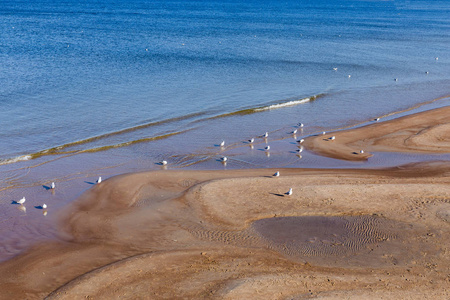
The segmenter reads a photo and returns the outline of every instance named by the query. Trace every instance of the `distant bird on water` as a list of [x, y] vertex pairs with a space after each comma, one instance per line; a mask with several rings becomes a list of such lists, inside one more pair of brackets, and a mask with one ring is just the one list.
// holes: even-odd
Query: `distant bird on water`
[[272, 177], [279, 177], [280, 176], [280, 172], [278, 171], [272, 175], [274, 176]]
[[100, 184], [102, 182], [102, 178], [100, 176], [97, 181], [97, 184]]
[[333, 70], [336, 71], [339, 69], [337, 67], [333, 67]]
[[253, 143], [254, 142], [254, 138], [252, 138], [248, 140], [249, 143]]
[[267, 152], [268, 151], [270, 150], [270, 146], [269, 145], [264, 148]]
[[285, 195], [289, 196], [293, 194], [293, 190], [291, 187], [288, 192], [285, 193]]
[[324, 131], [323, 130], [322, 135], [325, 135], [327, 133]]
[[268, 132], [265, 132], [262, 137], [267, 138], [268, 136]]
[[51, 184], [51, 189], [55, 189], [55, 184], [53, 181]]
[[375, 118], [374, 121], [378, 122], [380, 119], [381, 118]]
[[220, 147], [224, 147], [225, 143], [225, 141], [223, 141], [220, 143]]
[[166, 165], [169, 163], [165, 160], [164, 160], [159, 163], [162, 165]]
[[293, 134], [295, 135], [297, 133], [297, 129], [294, 130], [290, 133]]
[[303, 129], [304, 125], [303, 123], [299, 123], [298, 125], [301, 129], [302, 127]]
[[301, 140], [296, 141], [301, 144], [302, 143], [304, 142], [304, 139], [299, 139]]
[[222, 157], [219, 159], [223, 162], [225, 162], [229, 159], [226, 157]]
[[48, 206], [44, 203], [42, 206], [42, 209], [46, 209], [47, 207]]
[[16, 203], [21, 204], [25, 203], [26, 199], [24, 196], [23, 198], [17, 201], [16, 202]]

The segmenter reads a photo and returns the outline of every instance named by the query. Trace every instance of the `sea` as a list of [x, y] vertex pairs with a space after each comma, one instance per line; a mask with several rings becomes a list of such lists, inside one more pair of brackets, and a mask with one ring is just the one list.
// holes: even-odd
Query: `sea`
[[[307, 151], [297, 156], [295, 139], [319, 133], [369, 124], [379, 117], [383, 121], [403, 114], [450, 105], [450, 1], [392, 0], [257, 0], [242, 1], [104, 0], [1, 0], [0, 5], [0, 207], [0, 259], [10, 258], [24, 249], [35, 239], [56, 235], [51, 218], [51, 209], [44, 217], [40, 205], [46, 200], [55, 211], [74, 200], [98, 178], [129, 172], [166, 169], [223, 169], [291, 167], [354, 167], [395, 165], [422, 160], [419, 156], [394, 154], [376, 155], [367, 162], [346, 162], [320, 157]], [[31, 195], [27, 212], [13, 202], [26, 195]], [[59, 188], [51, 193], [46, 189], [53, 180]], [[449, 159], [438, 155], [426, 159]], [[260, 138], [266, 131], [270, 136], [265, 140]], [[223, 156], [229, 157], [226, 164], [220, 161]], [[256, 138], [253, 146], [247, 141]], [[270, 144], [271, 152], [263, 149]]]

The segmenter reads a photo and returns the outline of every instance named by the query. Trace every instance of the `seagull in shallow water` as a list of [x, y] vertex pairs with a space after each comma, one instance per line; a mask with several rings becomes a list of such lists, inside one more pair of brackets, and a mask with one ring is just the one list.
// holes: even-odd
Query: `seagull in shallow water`
[[288, 192], [287, 192], [284, 194], [288, 196], [292, 195], [293, 191], [291, 187]]
[[328, 139], [331, 140], [335, 140], [336, 137], [334, 136], [332, 136]]
[[229, 159], [226, 157], [222, 157], [219, 159], [223, 162], [225, 162]]
[[394, 78], [394, 82], [395, 80], [397, 83], [398, 79], [399, 78]]
[[380, 119], [381, 118], [375, 118], [374, 121], [378, 122]]
[[16, 202], [16, 203], [21, 204], [23, 204], [26, 200], [26, 199], [24, 196], [23, 198], [17, 201]]
[[55, 184], [53, 181], [51, 184], [51, 189], [55, 189]]
[[435, 56], [435, 60], [438, 60], [440, 58], [436, 57]]
[[429, 74], [429, 71], [424, 72], [427, 74]]
[[41, 209], [46, 209], [47, 207], [48, 206], [44, 203], [41, 207], [43, 208]]
[[293, 134], [295, 135], [297, 133], [297, 129], [294, 130], [290, 133]]
[[301, 140], [296, 141], [301, 144], [302, 143], [304, 142], [304, 139], [299, 139]]
[[265, 132], [263, 136], [261, 137], [267, 138], [268, 136], [268, 132]]
[[299, 123], [298, 125], [301, 129], [302, 127], [303, 129], [304, 125], [303, 123]]
[[337, 67], [333, 67], [333, 70], [336, 71], [339, 69]]
[[165, 160], [164, 160], [159, 163], [162, 165], [166, 165], [169, 163]]
[[223, 141], [220, 143], [220, 147], [224, 147], [225, 143], [225, 141]]
[[298, 149], [297, 148], [296, 152], [301, 153], [303, 151], [303, 147], [302, 147]]
[[253, 143], [254, 142], [254, 138], [252, 138], [248, 140], [249, 143]]
[[272, 177], [279, 177], [280, 176], [280, 172], [278, 171], [272, 175], [274, 176]]
[[97, 181], [97, 184], [100, 184], [102, 182], [102, 178], [100, 176]]
[[268, 151], [270, 150], [270, 146], [269, 145], [264, 148], [267, 152]]

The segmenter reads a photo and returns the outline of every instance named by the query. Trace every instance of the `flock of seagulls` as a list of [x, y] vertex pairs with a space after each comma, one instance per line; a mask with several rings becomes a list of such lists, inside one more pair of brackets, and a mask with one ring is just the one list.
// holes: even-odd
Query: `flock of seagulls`
[[[13, 204], [19, 204], [19, 210], [26, 212], [25, 201], [26, 203], [26, 198], [25, 196], [20, 199], [16, 201], [13, 201]], [[43, 203], [43, 204], [39, 206], [35, 206], [35, 208], [44, 210], [43, 211], [43, 215], [46, 216], [48, 212], [47, 207], [48, 209], [48, 205], [45, 203]], [[56, 185], [53, 181], [50, 185], [50, 187], [46, 187], [46, 189], [54, 190], [56, 189]], [[96, 184], [99, 184], [103, 181], [102, 180], [101, 176], [99, 176], [96, 182]]]

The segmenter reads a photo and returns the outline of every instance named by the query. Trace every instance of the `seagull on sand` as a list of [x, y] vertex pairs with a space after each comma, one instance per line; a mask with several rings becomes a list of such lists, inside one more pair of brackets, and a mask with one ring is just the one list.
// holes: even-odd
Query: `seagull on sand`
[[24, 196], [23, 198], [15, 202], [22, 205], [26, 200], [26, 199]]
[[51, 189], [55, 189], [55, 184], [53, 181], [51, 184]]
[[325, 135], [327, 133], [324, 131], [323, 130], [322, 135]]
[[288, 192], [287, 192], [284, 194], [288, 196], [292, 195], [293, 191], [291, 187]]
[[360, 154], [363, 154], [364, 152], [364, 150], [360, 150]]
[[223, 141], [220, 143], [220, 147], [224, 147], [225, 143], [225, 141]]
[[334, 136], [332, 136], [328, 139], [331, 140], [335, 140], [336, 137]]
[[97, 181], [97, 184], [100, 184], [102, 182], [102, 178], [100, 176]]
[[272, 175], [274, 176], [272, 177], [279, 177], [280, 176], [280, 172], [278, 171]]

